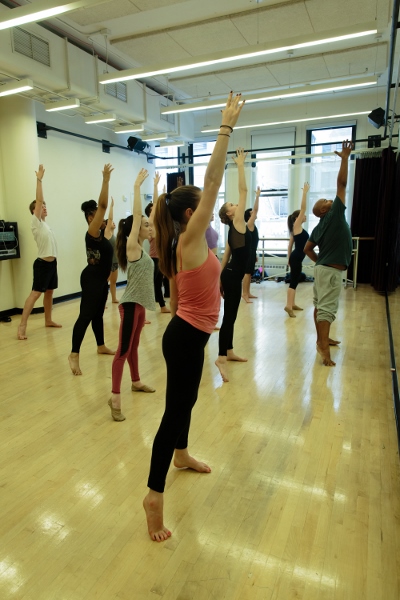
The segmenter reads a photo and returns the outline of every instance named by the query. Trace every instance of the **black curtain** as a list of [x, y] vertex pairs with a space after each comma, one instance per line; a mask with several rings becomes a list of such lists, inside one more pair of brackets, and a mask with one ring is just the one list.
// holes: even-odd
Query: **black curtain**
[[[356, 237], [375, 237], [375, 231], [378, 208], [378, 202], [381, 174], [381, 157], [373, 157], [371, 158], [362, 158], [356, 160], [355, 178], [352, 213], [351, 218], [351, 227], [352, 235]], [[366, 240], [360, 240], [359, 245], [359, 251], [357, 281], [360, 283], [371, 283], [371, 278], [374, 247], [374, 241]], [[353, 261], [349, 268], [349, 278], [353, 279]]]
[[396, 287], [397, 281], [395, 251], [397, 243], [400, 198], [399, 197], [399, 187], [396, 191], [396, 177], [398, 169], [396, 162], [396, 155], [390, 147], [382, 152], [381, 165], [381, 174], [379, 192], [379, 199], [375, 231], [375, 239], [371, 278], [371, 282], [375, 290], [382, 292], [386, 291], [391, 293]]

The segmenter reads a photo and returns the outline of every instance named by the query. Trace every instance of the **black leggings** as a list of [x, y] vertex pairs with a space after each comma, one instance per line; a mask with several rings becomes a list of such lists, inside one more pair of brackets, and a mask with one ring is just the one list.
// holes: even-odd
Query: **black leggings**
[[297, 256], [292, 253], [289, 260], [290, 270], [290, 281], [289, 288], [296, 289], [299, 282], [302, 270], [302, 261]]
[[161, 308], [165, 307], [165, 303], [163, 294], [162, 290], [163, 276], [162, 272], [159, 269], [158, 262], [159, 264], [159, 259], [153, 256], [152, 258], [154, 265], [154, 283], [155, 301], [159, 304]]
[[90, 271], [85, 268], [81, 275], [81, 281], [82, 293], [79, 316], [73, 328], [72, 341], [72, 353], [79, 353], [87, 329], [90, 323], [92, 323], [92, 327], [98, 347], [104, 345], [104, 333], [103, 316], [108, 294], [108, 285], [107, 280], [104, 281]]
[[238, 274], [227, 266], [221, 273], [221, 280], [224, 296], [224, 310], [223, 319], [219, 334], [219, 356], [227, 356], [227, 351], [233, 349], [233, 344], [234, 326], [236, 319], [241, 298], [242, 284], [242, 274]]
[[169, 323], [164, 333], [162, 343], [163, 354], [166, 362], [167, 370], [166, 404], [164, 414], [153, 444], [148, 486], [152, 490], [163, 493], [167, 474], [175, 449], [187, 449], [192, 407], [196, 402], [203, 369], [204, 357], [204, 349], [211, 335], [194, 327], [179, 317], [175, 315]]

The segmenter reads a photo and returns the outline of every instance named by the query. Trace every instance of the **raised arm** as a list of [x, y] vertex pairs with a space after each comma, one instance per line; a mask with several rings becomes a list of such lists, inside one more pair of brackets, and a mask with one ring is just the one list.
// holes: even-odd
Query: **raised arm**
[[205, 175], [203, 192], [197, 208], [188, 223], [186, 231], [186, 244], [191, 240], [195, 241], [204, 239], [204, 235], [211, 219], [220, 186], [223, 178], [228, 144], [231, 132], [239, 117], [242, 108], [244, 104], [241, 100], [241, 94], [234, 96], [231, 91], [228, 97], [226, 106], [222, 112], [222, 121], [215, 146], [207, 167]]
[[345, 192], [347, 184], [348, 174], [348, 162], [353, 146], [352, 142], [346, 140], [342, 142], [342, 148], [341, 152], [335, 151], [335, 154], [341, 158], [341, 164], [339, 170], [337, 181], [337, 195], [344, 205], [345, 201]]
[[307, 194], [310, 188], [309, 182], [305, 182], [302, 190], [303, 190], [301, 203], [300, 212], [293, 225], [293, 235], [297, 235], [297, 234], [301, 233], [303, 220], [306, 213], [307, 201]]
[[246, 224], [244, 219], [244, 215], [247, 197], [247, 187], [245, 175], [245, 162], [247, 155], [242, 147], [236, 150], [236, 157], [233, 157], [233, 161], [236, 163], [238, 170], [239, 199], [237, 208], [234, 215], [233, 224], [236, 230], [241, 233], [246, 233]]
[[102, 172], [103, 176], [103, 180], [98, 202], [98, 207], [93, 219], [90, 224], [88, 228], [88, 233], [94, 237], [98, 237], [98, 233], [104, 220], [104, 219], [108, 204], [109, 186], [110, 177], [113, 170], [111, 164], [106, 164]]
[[110, 207], [107, 222], [106, 229], [105, 227], [104, 237], [109, 240], [112, 236], [113, 232], [113, 216], [114, 200], [111, 196], [111, 200]]
[[42, 164], [40, 164], [38, 170], [36, 173], [37, 182], [36, 180], [36, 202], [35, 206], [34, 213], [38, 220], [41, 220], [44, 200], [43, 193], [42, 184], [42, 180], [44, 176], [45, 170]]
[[134, 186], [133, 218], [133, 223], [127, 242], [127, 257], [130, 262], [139, 259], [142, 249], [138, 241], [139, 232], [142, 222], [141, 188], [143, 182], [148, 177], [148, 173], [146, 169], [142, 168], [139, 172], [135, 181]]
[[[155, 209], [159, 194], [158, 193], [158, 185], [161, 178], [161, 176], [159, 172], [155, 172], [155, 175], [153, 181], [154, 181], [153, 196], [153, 204], [151, 212], [149, 216], [149, 222], [152, 223]], [[153, 229], [153, 233], [155, 234], [155, 232]], [[153, 238], [156, 235], [152, 235]]]
[[256, 190], [254, 206], [253, 207], [251, 215], [247, 222], [247, 227], [252, 231], [254, 230], [255, 222], [257, 218], [258, 214], [259, 204], [259, 199], [261, 192], [259, 185]]

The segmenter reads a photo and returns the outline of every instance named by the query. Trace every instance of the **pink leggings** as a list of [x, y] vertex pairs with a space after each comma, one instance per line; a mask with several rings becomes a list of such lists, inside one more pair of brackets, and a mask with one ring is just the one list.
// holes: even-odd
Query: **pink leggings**
[[120, 394], [120, 389], [124, 365], [127, 359], [130, 369], [132, 382], [140, 380], [138, 365], [138, 348], [141, 331], [144, 325], [145, 317], [145, 311], [144, 307], [137, 303], [127, 302], [119, 305], [119, 309], [121, 317], [121, 321], [119, 335], [119, 344], [112, 365], [112, 393]]

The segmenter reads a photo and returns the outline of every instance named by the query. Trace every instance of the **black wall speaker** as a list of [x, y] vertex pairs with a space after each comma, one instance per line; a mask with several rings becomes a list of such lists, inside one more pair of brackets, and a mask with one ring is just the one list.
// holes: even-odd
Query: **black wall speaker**
[[136, 152], [142, 152], [150, 146], [145, 142], [139, 138], [132, 136], [128, 138], [127, 142], [130, 149]]
[[385, 110], [379, 107], [379, 108], [374, 109], [368, 116], [368, 120], [371, 125], [378, 129], [383, 125], [385, 124]]

